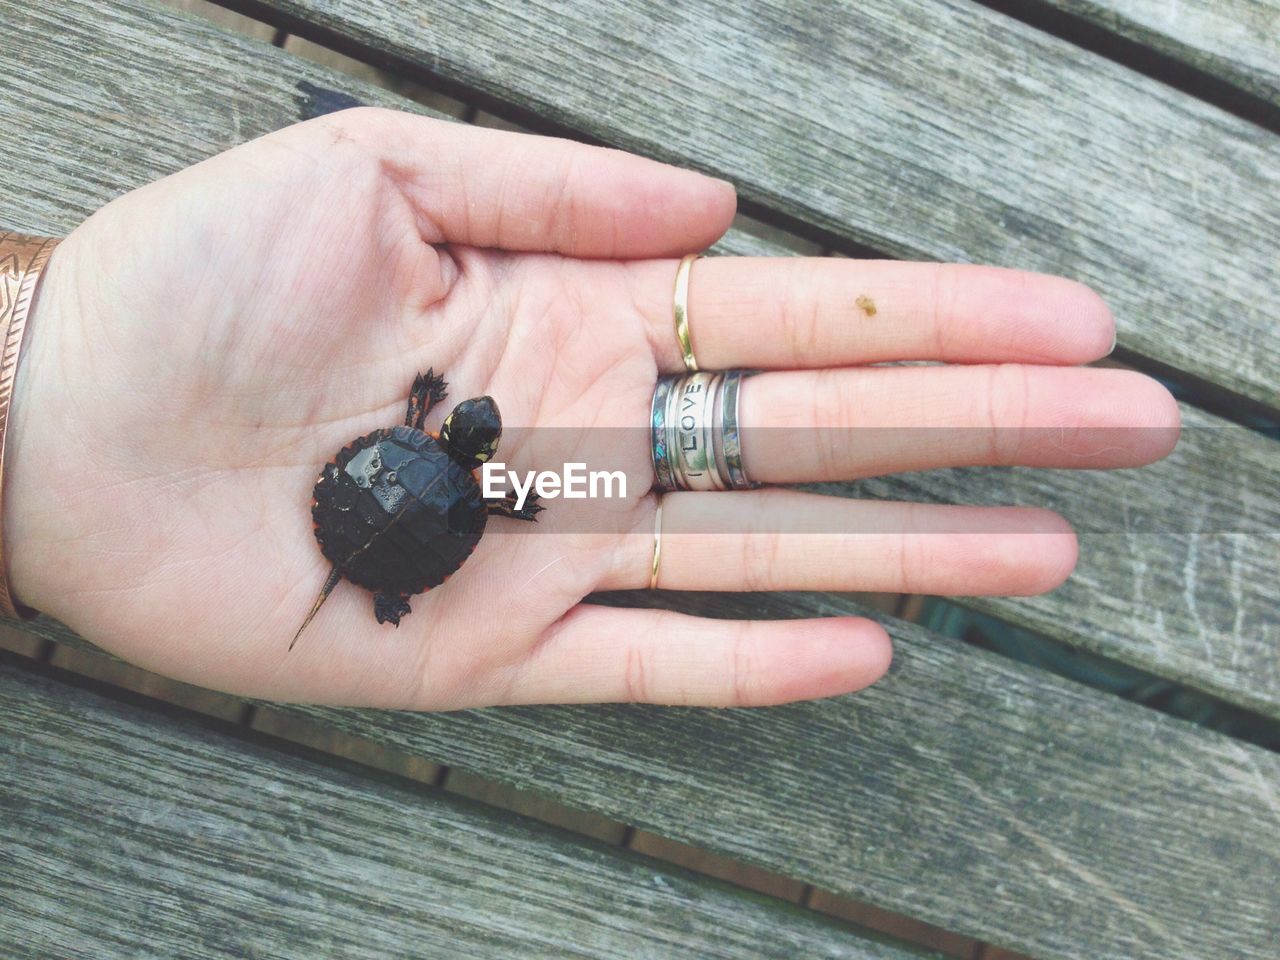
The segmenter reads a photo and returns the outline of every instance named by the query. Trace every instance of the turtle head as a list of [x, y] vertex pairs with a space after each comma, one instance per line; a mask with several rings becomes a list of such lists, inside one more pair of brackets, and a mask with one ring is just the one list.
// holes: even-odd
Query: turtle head
[[441, 429], [440, 440], [451, 458], [467, 469], [473, 469], [494, 457], [501, 433], [501, 417], [495, 401], [489, 395], [465, 400], [458, 404], [445, 420]]

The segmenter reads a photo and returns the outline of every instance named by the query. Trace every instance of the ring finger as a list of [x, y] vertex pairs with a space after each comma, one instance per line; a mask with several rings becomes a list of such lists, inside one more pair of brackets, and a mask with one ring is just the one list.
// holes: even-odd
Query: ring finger
[[1077, 539], [1066, 521], [1049, 510], [1019, 507], [994, 508], [860, 501], [782, 489], [715, 493], [680, 492], [661, 495], [660, 533], [655, 530], [655, 511], [650, 509], [600, 584], [599, 589], [638, 589], [650, 586], [656, 532], [660, 548], [656, 588], [711, 591], [816, 590], [972, 595], [1030, 595], [1054, 589], [1070, 574], [1077, 557]]

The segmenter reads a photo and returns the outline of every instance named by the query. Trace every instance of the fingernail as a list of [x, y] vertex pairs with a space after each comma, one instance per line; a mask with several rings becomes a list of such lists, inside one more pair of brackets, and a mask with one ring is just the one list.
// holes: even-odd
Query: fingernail
[[1116, 348], [1117, 342], [1117, 332], [1113, 327], [1113, 337], [1111, 346], [1106, 355], [1109, 356], [1113, 353]]

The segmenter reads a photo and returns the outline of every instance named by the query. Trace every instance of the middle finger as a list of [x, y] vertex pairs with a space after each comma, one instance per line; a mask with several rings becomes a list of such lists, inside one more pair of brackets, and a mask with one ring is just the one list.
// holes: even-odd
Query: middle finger
[[1163, 386], [1144, 375], [1125, 370], [1004, 364], [1000, 365], [888, 367], [762, 373], [745, 379], [740, 387], [740, 418], [744, 467], [751, 479], [768, 483], [835, 481], [941, 467], [992, 465], [1098, 469], [1137, 466], [1165, 457], [1176, 443], [1179, 418], [1176, 402]]
[[[1064, 519], [1048, 510], [1024, 507], [981, 507], [866, 501], [786, 490], [662, 494], [660, 573], [654, 586], [662, 589], [732, 591], [819, 590], [968, 595], [1029, 595], [1053, 589], [1068, 576], [1077, 559], [1076, 537]], [[651, 584], [656, 499], [650, 499], [624, 549], [616, 551], [598, 589], [640, 589]]]

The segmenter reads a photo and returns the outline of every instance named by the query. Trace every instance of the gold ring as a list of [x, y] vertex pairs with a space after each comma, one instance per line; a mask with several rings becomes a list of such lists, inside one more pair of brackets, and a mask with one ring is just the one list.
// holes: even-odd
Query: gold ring
[[692, 263], [702, 254], [689, 254], [681, 259], [675, 279], [673, 313], [676, 336], [686, 369], [690, 372], [697, 372], [699, 368], [694, 355], [691, 343], [688, 319], [688, 290]]
[[661, 556], [662, 506], [662, 497], [659, 493], [656, 498], [654, 545], [653, 549], [649, 587], [650, 591], [656, 589], [658, 579]]

